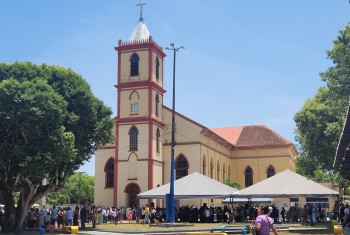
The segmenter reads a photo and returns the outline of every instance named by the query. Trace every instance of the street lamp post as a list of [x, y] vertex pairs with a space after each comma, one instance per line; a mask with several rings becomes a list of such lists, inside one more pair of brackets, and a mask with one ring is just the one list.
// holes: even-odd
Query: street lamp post
[[171, 156], [170, 177], [170, 194], [168, 199], [169, 201], [167, 204], [167, 211], [166, 218], [167, 222], [172, 223], [176, 222], [175, 221], [175, 213], [174, 206], [175, 208], [174, 197], [174, 180], [175, 182], [174, 175], [174, 157], [175, 137], [175, 74], [176, 56], [176, 52], [180, 50], [181, 49], [186, 49], [182, 46], [177, 48], [175, 48], [174, 43], [170, 43], [171, 48], [167, 47], [165, 49], [174, 51], [173, 52], [173, 57], [174, 55], [173, 64], [173, 87], [172, 108], [172, 125], [171, 152]]
[[82, 174], [84, 174], [87, 172], [76, 172], [74, 173], [79, 174], [79, 182], [78, 189], [79, 191], [78, 194], [79, 192], [78, 197], [78, 205], [82, 204], [81, 203], [82, 192], [81, 188], [82, 180]]

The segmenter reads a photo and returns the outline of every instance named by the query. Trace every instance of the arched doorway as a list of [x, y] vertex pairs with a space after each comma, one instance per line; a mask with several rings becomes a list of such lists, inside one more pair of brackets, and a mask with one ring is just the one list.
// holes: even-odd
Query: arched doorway
[[141, 191], [139, 185], [135, 183], [129, 183], [125, 188], [124, 193], [125, 191], [126, 201], [126, 206], [132, 207], [136, 206], [134, 207], [138, 206], [139, 202], [138, 201], [137, 196]]

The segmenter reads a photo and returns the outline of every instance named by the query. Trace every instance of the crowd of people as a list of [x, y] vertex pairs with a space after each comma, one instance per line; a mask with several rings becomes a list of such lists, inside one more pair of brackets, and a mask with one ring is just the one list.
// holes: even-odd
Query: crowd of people
[[88, 222], [89, 215], [94, 208], [89, 208], [84, 205], [81, 207], [75, 205], [75, 208], [67, 207], [59, 207], [53, 206], [49, 209], [44, 205], [41, 209], [33, 207], [29, 210], [27, 217], [27, 221], [26, 226], [28, 228], [43, 228], [41, 227], [47, 228], [51, 225], [55, 225], [55, 227], [60, 228], [64, 226], [73, 225], [79, 226], [79, 220], [80, 222], [81, 229], [85, 229], [85, 223]]
[[338, 208], [336, 205], [334, 206], [332, 215], [332, 219], [340, 221], [341, 225], [344, 227], [350, 227], [350, 208], [349, 204], [344, 205], [342, 202], [339, 209]]
[[[91, 223], [93, 228], [97, 224], [108, 223], [112, 223], [117, 225], [120, 221], [132, 223], [141, 223], [145, 224], [158, 223], [166, 221], [166, 209], [146, 205], [142, 207], [121, 207], [121, 208], [97, 206], [92, 205], [88, 206], [83, 205], [70, 207], [58, 206], [53, 206], [48, 208], [44, 205], [41, 209], [33, 207], [29, 210], [25, 226], [28, 228], [37, 228], [44, 227], [48, 228], [52, 225], [59, 229], [66, 225], [79, 226], [83, 231], [86, 227], [86, 223]], [[183, 206], [179, 208], [175, 208], [175, 220], [178, 222], [203, 223], [224, 222], [229, 224], [235, 222], [250, 222], [255, 221], [260, 222], [257, 218], [262, 214], [267, 214], [266, 209], [248, 204], [234, 206], [213, 207], [205, 204], [198, 208], [194, 206]], [[270, 219], [268, 221], [262, 216], [261, 223], [268, 222], [272, 224], [287, 222], [301, 222], [302, 225], [313, 225], [319, 222], [324, 222], [326, 216], [323, 208], [310, 205], [306, 205], [300, 208], [293, 206], [289, 208], [283, 207], [279, 209], [273, 205], [268, 207], [268, 215]], [[349, 205], [342, 205], [339, 210], [335, 208], [332, 216], [338, 217], [343, 224], [349, 224], [350, 219], [350, 210]]]

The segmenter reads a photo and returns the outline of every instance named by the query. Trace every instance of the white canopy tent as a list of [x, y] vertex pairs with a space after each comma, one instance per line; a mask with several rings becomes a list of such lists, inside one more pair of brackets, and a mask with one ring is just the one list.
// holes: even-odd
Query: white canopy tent
[[[197, 172], [191, 174], [179, 179], [174, 181], [174, 199], [197, 199], [220, 198], [225, 198], [229, 197], [234, 194], [238, 191], [237, 189], [224, 184], [208, 177]], [[138, 194], [138, 198], [141, 199], [151, 198], [154, 199], [165, 199], [167, 194], [169, 194], [170, 190], [170, 183], [164, 185], [142, 193]]]
[[271, 203], [273, 199], [269, 198], [234, 198], [234, 195], [233, 197], [224, 199], [222, 202], [222, 204], [231, 204], [248, 203], [252, 203], [256, 204], [259, 203]]
[[285, 198], [308, 197], [323, 197], [336, 196], [340, 193], [324, 186], [320, 184], [306, 178], [288, 169], [275, 175], [260, 182], [237, 192], [233, 197], [236, 198], [262, 198], [266, 197], [271, 198]]

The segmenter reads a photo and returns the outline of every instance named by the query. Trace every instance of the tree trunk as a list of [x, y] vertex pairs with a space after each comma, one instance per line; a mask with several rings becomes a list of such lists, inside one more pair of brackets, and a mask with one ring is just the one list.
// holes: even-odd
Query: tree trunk
[[15, 206], [15, 202], [13, 198], [12, 191], [4, 191], [5, 212], [4, 217], [4, 229], [1, 231], [7, 233], [11, 233], [15, 232], [16, 228], [22, 228], [25, 220], [27, 217], [29, 206], [30, 201], [33, 197], [34, 193], [34, 189], [30, 187], [26, 187], [21, 190], [20, 195], [17, 207]]
[[13, 199], [12, 192], [4, 191], [3, 190], [5, 208], [4, 219], [4, 227], [2, 228], [2, 232], [9, 233], [13, 233], [15, 230], [15, 204]]

